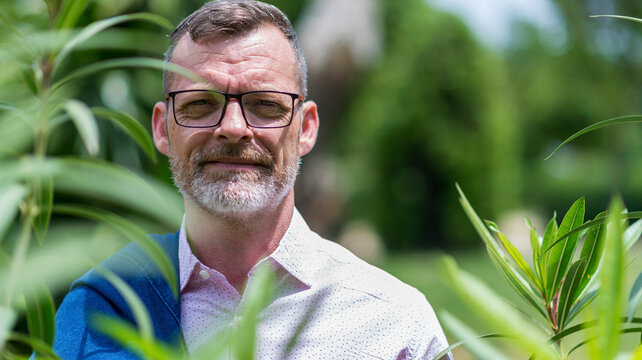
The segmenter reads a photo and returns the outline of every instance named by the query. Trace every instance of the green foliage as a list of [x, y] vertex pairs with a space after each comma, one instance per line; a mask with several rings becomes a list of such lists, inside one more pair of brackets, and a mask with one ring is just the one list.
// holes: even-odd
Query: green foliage
[[[520, 307], [516, 309], [470, 274], [458, 269], [453, 259], [447, 258], [445, 267], [449, 282], [461, 298], [465, 300], [473, 311], [500, 333], [528, 354], [533, 354], [535, 358], [564, 359], [583, 345], [589, 344], [591, 359], [615, 359], [618, 352], [620, 333], [642, 332], [642, 328], [625, 326], [639, 320], [633, 317], [640, 300], [640, 281], [636, 281], [629, 294], [628, 317], [623, 317], [624, 313], [626, 269], [624, 265], [626, 253], [639, 238], [642, 219], [627, 227], [624, 220], [641, 216], [625, 212], [621, 200], [615, 199], [607, 212], [599, 213], [594, 220], [584, 223], [583, 217], [585, 204], [583, 198], [578, 199], [569, 209], [559, 227], [554, 214], [542, 238], [527, 220], [530, 231], [534, 265], [528, 264], [507, 237], [490, 221], [483, 223], [459, 187], [460, 202], [466, 214], [486, 246], [493, 263], [530, 307], [528, 311]], [[466, 329], [460, 321], [447, 314], [443, 323], [460, 337], [473, 353], [485, 359], [490, 359], [488, 346]], [[596, 320], [573, 325], [573, 320], [597, 297]], [[586, 340], [578, 342], [568, 336], [585, 329]], [[524, 317], [531, 309], [543, 317]], [[565, 350], [564, 343], [574, 341], [574, 345], [569, 351]], [[578, 255], [578, 246], [583, 238], [583, 245]], [[497, 239], [491, 235], [491, 231], [497, 234]], [[541, 333], [543, 327], [547, 332]]]
[[[168, 29], [172, 26], [167, 20], [153, 14], [130, 14], [94, 22], [78, 29], [88, 6], [88, 1], [50, 0], [45, 2], [50, 14], [48, 21], [25, 22], [12, 11], [4, 12], [0, 26], [6, 35], [0, 42], [0, 63], [6, 70], [0, 78], [0, 192], [0, 280], [0, 359], [12, 359], [25, 355], [24, 344], [46, 357], [55, 358], [50, 349], [53, 343], [55, 304], [52, 293], [59, 293], [81, 272], [103, 259], [127, 239], [137, 242], [154, 259], [168, 283], [173, 285], [177, 282], [170, 260], [131, 218], [141, 217], [164, 224], [173, 230], [179, 222], [182, 212], [179, 198], [175, 191], [148, 178], [143, 178], [131, 171], [98, 159], [106, 150], [101, 141], [101, 128], [95, 116], [111, 120], [155, 161], [153, 142], [144, 127], [131, 116], [119, 110], [91, 106], [81, 97], [74, 97], [75, 90], [70, 84], [109, 69], [134, 66], [163, 69], [163, 61], [150, 58], [117, 58], [78, 67], [70, 67], [73, 57], [89, 41], [93, 47], [101, 48], [100, 36], [114, 26], [133, 21], [145, 22]], [[119, 277], [98, 268], [103, 274], [123, 295], [132, 308], [138, 324], [137, 332], [147, 342], [153, 341], [153, 332], [147, 311], [131, 289]], [[84, 145], [75, 152], [60, 152], [54, 146], [71, 131]], [[81, 237], [74, 236], [74, 227], [86, 223], [90, 219], [92, 230]], [[113, 232], [98, 231], [105, 225], [112, 226], [123, 235], [113, 237]], [[26, 321], [28, 334], [19, 333], [21, 318]], [[125, 210], [129, 217], [114, 215], [113, 209]], [[184, 69], [171, 68], [191, 77]]]
[[520, 122], [512, 105], [508, 81], [500, 60], [477, 43], [463, 23], [454, 17], [432, 10], [425, 1], [417, 0], [381, 1], [385, 33], [383, 52], [379, 61], [360, 83], [340, 124], [335, 138], [349, 193], [351, 215], [366, 218], [376, 226], [387, 246], [393, 250], [469, 244], [470, 234], [458, 214], [459, 210], [453, 202], [454, 192], [450, 184], [456, 179], [464, 179], [474, 198], [484, 197], [483, 210], [495, 214], [518, 205], [521, 188], [521, 173], [519, 159], [521, 153]]

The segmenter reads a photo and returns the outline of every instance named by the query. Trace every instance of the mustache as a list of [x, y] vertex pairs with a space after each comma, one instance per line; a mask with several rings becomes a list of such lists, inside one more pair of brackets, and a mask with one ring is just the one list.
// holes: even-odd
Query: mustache
[[258, 164], [266, 168], [271, 169], [274, 165], [274, 158], [269, 152], [257, 149], [248, 144], [223, 144], [215, 149], [204, 152], [196, 153], [192, 155], [192, 163], [196, 165], [199, 168], [203, 167], [206, 163], [216, 161], [223, 158], [238, 158]]

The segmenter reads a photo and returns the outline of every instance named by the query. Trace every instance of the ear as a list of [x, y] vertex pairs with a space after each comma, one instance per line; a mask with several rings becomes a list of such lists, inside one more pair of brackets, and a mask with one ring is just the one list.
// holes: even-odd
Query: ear
[[169, 140], [167, 132], [166, 122], [167, 114], [167, 104], [164, 102], [157, 102], [153, 109], [152, 119], [152, 123], [153, 139], [156, 147], [163, 155], [168, 155], [169, 151]]
[[299, 151], [301, 156], [308, 154], [315, 145], [318, 133], [319, 123], [319, 118], [317, 110], [317, 105], [312, 101], [306, 101], [303, 105], [302, 113], [301, 132], [299, 140]]

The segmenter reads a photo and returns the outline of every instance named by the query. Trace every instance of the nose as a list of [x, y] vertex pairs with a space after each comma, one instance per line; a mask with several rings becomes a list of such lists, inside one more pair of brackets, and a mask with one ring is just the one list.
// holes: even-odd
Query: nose
[[218, 140], [231, 142], [233, 143], [248, 142], [253, 138], [253, 133], [247, 124], [243, 115], [240, 103], [237, 99], [229, 99], [225, 111], [224, 115], [219, 124], [214, 130], [214, 135]]

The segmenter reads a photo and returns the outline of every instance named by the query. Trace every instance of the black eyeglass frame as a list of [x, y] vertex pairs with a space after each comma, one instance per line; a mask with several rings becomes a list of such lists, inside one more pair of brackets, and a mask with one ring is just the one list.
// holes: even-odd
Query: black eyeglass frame
[[[291, 123], [293, 119], [295, 111], [295, 102], [297, 99], [301, 101], [301, 103], [305, 100], [304, 96], [296, 93], [270, 90], [258, 90], [240, 93], [227, 93], [210, 89], [190, 89], [188, 90], [181, 90], [168, 92], [164, 99], [168, 101], [171, 97], [172, 101], [172, 114], [177, 125], [189, 128], [213, 128], [219, 126], [226, 112], [228, 103], [230, 98], [237, 99], [245, 122], [248, 127], [271, 129], [288, 127]], [[177, 94], [191, 92], [204, 92], [202, 91], [219, 93], [225, 97], [225, 101], [223, 107], [220, 117], [216, 123], [212, 125], [186, 125], [179, 123], [176, 117], [175, 104], [175, 97]], [[276, 126], [255, 126], [250, 124], [247, 119], [243, 105], [242, 98], [244, 95], [256, 93], [275, 93], [289, 95], [292, 99], [292, 112], [289, 120], [287, 124]]]

